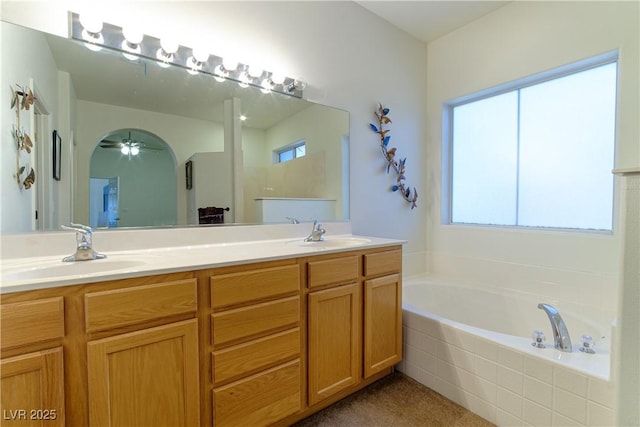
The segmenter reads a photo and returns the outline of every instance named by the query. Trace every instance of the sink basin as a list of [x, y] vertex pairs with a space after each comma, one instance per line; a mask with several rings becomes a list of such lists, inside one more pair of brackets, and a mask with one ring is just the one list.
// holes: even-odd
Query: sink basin
[[1, 277], [3, 282], [8, 281], [16, 281], [64, 277], [69, 276], [79, 276], [123, 270], [134, 268], [145, 264], [145, 260], [137, 260], [104, 258], [106, 259], [72, 262], [52, 261], [34, 262], [7, 267], [3, 265]]
[[295, 243], [301, 247], [306, 247], [322, 249], [339, 248], [345, 248], [354, 247], [370, 243], [371, 239], [356, 237], [328, 237], [321, 241], [301, 241], [297, 240], [289, 243]]

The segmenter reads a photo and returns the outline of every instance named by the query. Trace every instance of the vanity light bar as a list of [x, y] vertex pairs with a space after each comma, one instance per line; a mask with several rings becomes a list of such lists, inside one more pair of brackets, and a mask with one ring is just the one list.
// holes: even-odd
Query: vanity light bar
[[124, 36], [123, 28], [105, 22], [99, 32], [91, 32], [91, 29], [85, 29], [80, 21], [80, 15], [72, 12], [70, 14], [71, 19], [70, 38], [85, 43], [91, 50], [99, 50], [103, 48], [119, 52], [129, 59], [138, 57], [157, 62], [161, 66], [173, 65], [184, 69], [193, 74], [201, 73], [206, 75], [210, 75], [220, 81], [227, 79], [238, 83], [243, 87], [250, 86], [260, 89], [266, 94], [271, 91], [302, 99], [305, 83], [289, 77], [275, 77], [273, 72], [263, 71], [257, 76], [250, 73], [248, 64], [238, 63], [235, 69], [231, 70], [225, 68], [223, 64], [223, 58], [210, 54], [205, 62], [194, 59], [194, 49], [179, 45], [174, 52], [168, 52], [164, 50], [160, 39], [144, 35], [141, 42], [134, 46], [127, 42]]

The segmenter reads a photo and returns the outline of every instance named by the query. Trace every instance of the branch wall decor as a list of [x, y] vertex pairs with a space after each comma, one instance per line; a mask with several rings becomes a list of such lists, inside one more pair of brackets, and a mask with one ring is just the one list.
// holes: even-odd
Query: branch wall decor
[[35, 170], [30, 166], [28, 162], [21, 162], [22, 152], [24, 151], [29, 156], [33, 148], [33, 143], [30, 137], [21, 125], [21, 111], [30, 109], [34, 102], [34, 97], [33, 93], [27, 86], [23, 87], [16, 85], [17, 89], [13, 91], [11, 103], [11, 109], [16, 108], [16, 124], [13, 125], [13, 134], [16, 145], [17, 154], [16, 159], [16, 173], [14, 176], [20, 189], [30, 189], [35, 181]]
[[387, 174], [392, 168], [396, 173], [396, 183], [390, 188], [394, 192], [399, 192], [406, 201], [410, 203], [411, 210], [417, 206], [416, 201], [418, 197], [418, 193], [414, 187], [412, 192], [411, 188], [404, 183], [405, 178], [406, 158], [395, 160], [397, 150], [396, 147], [388, 148], [390, 137], [387, 133], [390, 132], [390, 129], [383, 129], [384, 125], [390, 124], [391, 120], [388, 116], [389, 112], [389, 108], [385, 108], [381, 103], [375, 114], [378, 120], [378, 126], [370, 123], [370, 129], [380, 135], [380, 147], [383, 155], [387, 163]]

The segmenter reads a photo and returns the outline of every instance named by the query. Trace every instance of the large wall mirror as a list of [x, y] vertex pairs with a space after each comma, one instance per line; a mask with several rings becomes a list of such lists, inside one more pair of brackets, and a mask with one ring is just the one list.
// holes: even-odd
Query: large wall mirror
[[[220, 82], [207, 75], [192, 75], [177, 67], [162, 68], [153, 61], [125, 59], [120, 53], [106, 50], [95, 52], [86, 48], [82, 43], [2, 22], [3, 145], [2, 193], [15, 182], [10, 166], [16, 150], [4, 135], [10, 135], [12, 111], [3, 95], [17, 84], [31, 84], [46, 106], [47, 124], [39, 134], [40, 146], [36, 182], [40, 187], [37, 197], [23, 190], [13, 196], [18, 202], [11, 208], [2, 206], [2, 232], [60, 228], [57, 213], [61, 197], [68, 203], [71, 220], [102, 227], [189, 225], [203, 223], [198, 212], [207, 207], [224, 208], [224, 223], [286, 222], [287, 218], [333, 220], [348, 219], [348, 167], [349, 115], [345, 111], [276, 93], [264, 93], [253, 87], [243, 88], [231, 81]], [[60, 182], [54, 181], [48, 168], [51, 142], [50, 133], [55, 129], [70, 149], [61, 155], [73, 157]], [[32, 214], [22, 211], [22, 206], [45, 213], [45, 217], [27, 225], [12, 217]], [[230, 133], [237, 143], [229, 145]]]

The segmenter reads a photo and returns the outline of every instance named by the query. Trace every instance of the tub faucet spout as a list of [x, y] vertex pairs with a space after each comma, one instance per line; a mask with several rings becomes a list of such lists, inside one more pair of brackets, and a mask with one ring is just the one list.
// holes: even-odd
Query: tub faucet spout
[[572, 352], [572, 346], [570, 336], [566, 325], [557, 309], [548, 304], [540, 303], [537, 308], [544, 310], [550, 321], [554, 338], [554, 345], [556, 349], [565, 352]]

